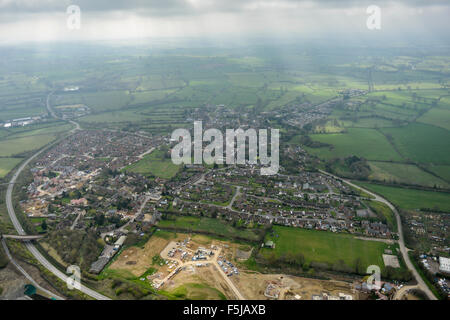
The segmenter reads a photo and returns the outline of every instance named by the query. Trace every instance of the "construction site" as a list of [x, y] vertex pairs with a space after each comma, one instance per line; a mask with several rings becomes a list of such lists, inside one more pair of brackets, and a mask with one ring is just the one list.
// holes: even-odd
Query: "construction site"
[[[251, 248], [243, 248], [241, 244], [213, 239], [205, 236], [182, 234], [178, 233], [172, 238], [152, 237], [143, 248], [131, 247], [123, 251], [109, 268], [123, 271], [127, 270], [135, 276], [140, 277], [140, 281], [147, 281], [153, 288], [167, 292], [177, 292], [183, 289], [188, 295], [195, 291], [202, 291], [202, 295], [191, 295], [190, 298], [227, 299], [238, 299], [309, 300], [351, 300], [357, 298], [357, 293], [350, 282], [311, 279], [281, 274], [264, 274], [244, 269], [241, 262], [250, 256]], [[150, 267], [156, 270], [153, 272], [146, 272]], [[204, 289], [196, 290], [200, 287]]]

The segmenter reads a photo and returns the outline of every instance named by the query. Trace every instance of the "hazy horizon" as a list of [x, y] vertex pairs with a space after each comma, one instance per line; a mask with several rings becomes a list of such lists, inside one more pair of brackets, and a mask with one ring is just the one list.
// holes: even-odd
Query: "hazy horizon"
[[[95, 41], [116, 41], [123, 40], [136, 43], [165, 38], [179, 39], [188, 38], [198, 38], [213, 42], [228, 41], [243, 42], [253, 38], [306, 39], [320, 39], [351, 40], [362, 43], [403, 40], [408, 41], [420, 39], [438, 43], [448, 43], [449, 39], [447, 27], [450, 10], [450, 2], [437, 0], [431, 1], [358, 1], [350, 0], [338, 1], [330, 0], [318, 1], [288, 0], [272, 1], [268, 0], [230, 1], [208, 0], [132, 1], [70, 1], [0, 0], [0, 44]], [[381, 10], [381, 30], [369, 30], [366, 25], [366, 21], [369, 16], [365, 11], [369, 5], [378, 5]], [[71, 30], [66, 26], [69, 15], [65, 12], [69, 5], [78, 5], [81, 11], [80, 29]]]

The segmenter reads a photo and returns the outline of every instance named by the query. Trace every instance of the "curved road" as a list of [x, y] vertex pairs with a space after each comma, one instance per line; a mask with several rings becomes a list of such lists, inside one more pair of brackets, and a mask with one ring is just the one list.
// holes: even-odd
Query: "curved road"
[[404, 239], [401, 220], [400, 216], [396, 208], [389, 201], [382, 197], [374, 193], [347, 180], [322, 170], [318, 170], [322, 173], [330, 176], [336, 179], [338, 179], [359, 190], [361, 190], [374, 197], [373, 200], [378, 201], [385, 204], [394, 212], [396, 219], [399, 237], [398, 241], [400, 250], [402, 254], [404, 260], [408, 268], [413, 274], [415, 278], [417, 283], [417, 287], [421, 290], [427, 295], [430, 300], [438, 300], [428, 287], [419, 274], [409, 258], [408, 251], [404, 243]]
[[[6, 203], [9, 216], [16, 230], [19, 235], [26, 235], [20, 223], [17, 218], [12, 201], [12, 194], [14, 186], [18, 177], [25, 167], [35, 158], [48, 148], [43, 148], [28, 159], [18, 168], [12, 177], [8, 186], [6, 196]], [[32, 243], [28, 242], [24, 244], [27, 248], [40, 263], [57, 277], [65, 283], [69, 277], [54, 266], [42, 255]], [[81, 284], [80, 291], [93, 298], [99, 300], [109, 300], [111, 299]], [[47, 97], [47, 107], [50, 113], [54, 116], [54, 114], [50, 107], [49, 103], [50, 93]], [[73, 121], [69, 121], [77, 126], [69, 132], [71, 133], [79, 129], [79, 125]]]

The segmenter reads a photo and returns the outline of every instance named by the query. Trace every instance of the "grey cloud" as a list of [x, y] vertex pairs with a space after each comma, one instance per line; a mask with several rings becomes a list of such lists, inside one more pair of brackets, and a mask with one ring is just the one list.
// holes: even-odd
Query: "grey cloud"
[[[85, 12], [129, 11], [137, 14], [160, 15], [177, 15], [184, 14], [188, 15], [205, 12], [236, 12], [243, 11], [246, 6], [253, 3], [265, 4], [277, 2], [292, 3], [290, 4], [312, 3], [317, 7], [330, 8], [334, 9], [338, 8], [345, 9], [345, 8], [367, 6], [371, 4], [379, 5], [400, 4], [411, 7], [422, 7], [436, 5], [449, 5], [448, 0], [398, 0], [394, 1], [384, 0], [321, 0], [317, 1], [305, 0], [199, 0], [192, 1], [186, 0], [73, 0], [0, 0], [0, 11], [3, 13], [9, 12], [20, 13], [43, 13], [64, 12], [69, 5], [73, 4], [77, 5]], [[198, 2], [198, 6], [194, 4]]]

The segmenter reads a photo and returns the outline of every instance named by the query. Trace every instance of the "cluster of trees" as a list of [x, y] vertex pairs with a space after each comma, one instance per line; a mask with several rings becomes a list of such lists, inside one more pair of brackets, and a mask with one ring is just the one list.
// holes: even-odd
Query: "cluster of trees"
[[[328, 171], [336, 174], [343, 175], [349, 178], [356, 179], [364, 180], [368, 179], [369, 175], [370, 175], [371, 171], [370, 167], [367, 162], [364, 158], [353, 155], [345, 158], [337, 158], [327, 161], [325, 165], [327, 170]], [[335, 168], [339, 168], [339, 173], [337, 169]]]
[[267, 264], [272, 266], [279, 267], [290, 267], [303, 268], [307, 267], [305, 264], [305, 259], [302, 253], [292, 253], [290, 252], [282, 254], [278, 256], [273, 252], [265, 259], [267, 263]]
[[94, 217], [94, 221], [96, 225], [101, 226], [110, 224], [114, 224], [116, 228], [120, 227], [126, 223], [126, 221], [122, 219], [123, 218], [119, 215], [112, 215], [106, 216], [102, 213], [96, 213]]
[[119, 197], [116, 202], [115, 205], [116, 206], [118, 210], [128, 210], [132, 209], [131, 204], [131, 199], [127, 198]]
[[59, 174], [53, 171], [50, 171], [47, 173], [43, 175], [51, 179], [57, 177], [58, 175]]
[[390, 266], [386, 266], [382, 271], [381, 274], [382, 278], [401, 281], [406, 282], [410, 281], [412, 278], [412, 274], [410, 270], [409, 269], [401, 268], [394, 268]]
[[312, 140], [309, 135], [301, 135], [300, 140], [300, 144], [301, 144], [308, 147], [313, 148], [329, 147], [333, 147], [332, 145], [325, 143], [324, 143], [317, 141]]
[[97, 236], [95, 232], [89, 230], [85, 231], [75, 230], [56, 230], [49, 233], [48, 238], [48, 242], [58, 253], [63, 260], [68, 263], [77, 265], [81, 267], [81, 269], [88, 270], [93, 262], [96, 261], [103, 247], [101, 243], [97, 240]]

